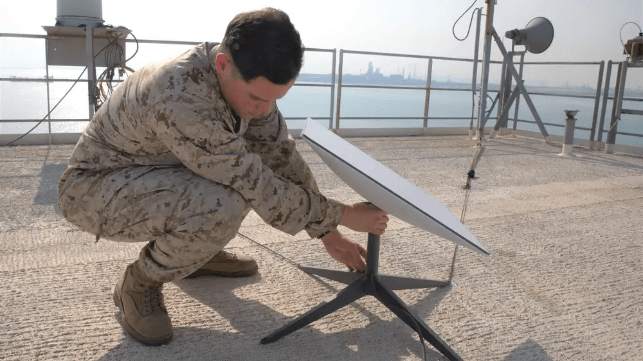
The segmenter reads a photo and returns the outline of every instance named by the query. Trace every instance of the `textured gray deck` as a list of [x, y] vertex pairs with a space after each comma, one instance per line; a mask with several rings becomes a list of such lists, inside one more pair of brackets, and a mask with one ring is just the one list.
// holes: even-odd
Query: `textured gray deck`
[[[488, 258], [460, 247], [453, 283], [448, 288], [398, 291], [398, 295], [466, 360], [643, 360], [643, 158], [576, 149], [576, 157], [559, 157], [561, 149], [533, 139], [507, 137], [487, 142], [471, 192], [465, 224], [492, 253]], [[181, 281], [165, 286], [166, 303], [176, 329], [172, 343], [156, 348], [141, 346], [126, 335], [119, 326], [119, 313], [111, 300], [111, 288], [126, 265], [136, 258], [141, 245], [99, 241], [67, 224], [57, 211], [55, 194], [58, 180], [73, 146], [24, 146], [0, 149], [0, 360], [311, 360], [421, 360], [422, 354], [417, 335], [376, 300], [367, 297], [270, 345], [260, 345], [258, 340], [330, 296], [344, 285], [310, 277], [292, 265], [239, 236], [228, 245], [231, 250], [253, 255], [259, 262], [261, 274], [245, 279], [205, 278]], [[465, 175], [475, 152], [474, 143], [461, 137], [413, 137], [405, 138], [350, 138], [353, 143], [446, 204], [459, 217], [463, 207]], [[381, 273], [446, 280], [454, 245], [393, 218], [381, 243]], [[240, 232], [303, 265], [338, 268], [317, 240], [309, 240], [303, 232], [292, 238], [265, 225], [251, 212]], [[304, 142], [299, 148], [312, 167], [323, 192], [346, 203], [363, 200], [331, 173]], [[427, 346], [429, 360], [445, 359]], [[355, 239], [366, 244], [364, 235], [353, 234]]]

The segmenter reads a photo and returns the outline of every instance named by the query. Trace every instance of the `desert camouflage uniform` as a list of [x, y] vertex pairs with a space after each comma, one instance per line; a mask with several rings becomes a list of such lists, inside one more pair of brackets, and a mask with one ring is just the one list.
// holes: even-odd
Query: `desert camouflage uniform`
[[294, 141], [289, 137], [284, 119], [274, 103], [269, 115], [251, 119], [236, 118], [223, 98], [213, 65], [218, 48], [206, 42], [169, 61], [147, 65], [130, 76], [100, 108], [81, 136], [59, 184], [59, 206], [64, 218], [84, 230], [103, 238], [118, 241], [147, 241], [139, 257], [147, 275], [158, 281], [167, 282], [181, 278], [195, 271], [226, 245], [236, 234], [244, 217], [252, 209], [270, 226], [293, 235], [305, 229], [312, 238], [336, 228], [342, 215], [343, 205], [320, 194], [312, 173], [296, 149]]

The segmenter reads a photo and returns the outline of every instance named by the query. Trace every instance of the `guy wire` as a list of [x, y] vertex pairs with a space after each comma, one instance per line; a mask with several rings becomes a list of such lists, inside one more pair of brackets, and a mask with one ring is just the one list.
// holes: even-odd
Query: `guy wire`
[[300, 267], [300, 264], [292, 260], [273, 250], [262, 244], [239, 232], [238, 235], [247, 240], [248, 240], [256, 245], [257, 245], [282, 259], [295, 266], [298, 268]]

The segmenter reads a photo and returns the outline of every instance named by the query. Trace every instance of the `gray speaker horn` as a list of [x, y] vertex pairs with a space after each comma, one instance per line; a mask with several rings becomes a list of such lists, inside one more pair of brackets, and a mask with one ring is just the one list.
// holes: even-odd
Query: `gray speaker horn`
[[513, 45], [524, 45], [527, 51], [536, 54], [544, 52], [552, 43], [554, 35], [554, 29], [552, 23], [547, 19], [543, 17], [538, 17], [531, 20], [523, 30], [515, 29], [506, 32], [505, 37], [513, 40]]

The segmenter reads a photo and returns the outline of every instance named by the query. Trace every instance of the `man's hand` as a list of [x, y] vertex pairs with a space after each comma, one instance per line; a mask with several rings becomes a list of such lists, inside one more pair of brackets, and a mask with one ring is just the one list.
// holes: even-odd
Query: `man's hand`
[[349, 270], [354, 271], [364, 272], [366, 269], [365, 261], [361, 258], [366, 258], [367, 252], [365, 248], [360, 245], [351, 241], [343, 236], [339, 231], [335, 230], [324, 236], [321, 240], [330, 256], [347, 266]]
[[345, 205], [343, 215], [340, 221], [340, 224], [358, 232], [367, 232], [379, 235], [384, 234], [389, 219], [386, 212], [381, 210], [370, 203], [365, 202], [363, 203], [356, 203], [352, 205]]

